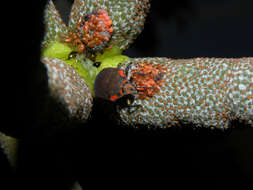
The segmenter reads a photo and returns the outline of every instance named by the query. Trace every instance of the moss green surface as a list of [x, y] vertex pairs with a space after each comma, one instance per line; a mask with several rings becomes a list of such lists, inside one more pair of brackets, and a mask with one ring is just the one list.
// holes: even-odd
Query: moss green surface
[[124, 55], [122, 55], [122, 49], [121, 51], [118, 47], [114, 47], [108, 50], [105, 50], [103, 54], [98, 54], [96, 58], [97, 63], [98, 62], [101, 62], [101, 64], [99, 68], [97, 73], [99, 73], [102, 69], [110, 67], [117, 67], [119, 63], [121, 63], [129, 59], [131, 59], [130, 58]]
[[71, 52], [72, 52], [72, 49], [68, 46], [66, 44], [62, 43], [56, 41], [56, 42], [51, 43], [47, 48], [42, 51], [42, 57], [55, 58], [61, 59], [62, 60], [66, 60]]

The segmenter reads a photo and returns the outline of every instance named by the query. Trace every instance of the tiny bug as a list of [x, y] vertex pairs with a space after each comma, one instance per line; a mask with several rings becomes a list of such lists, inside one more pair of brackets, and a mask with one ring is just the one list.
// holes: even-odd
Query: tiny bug
[[78, 53], [79, 52], [73, 51], [68, 55], [68, 60], [76, 57]]
[[101, 62], [94, 62], [93, 65], [95, 67], [99, 67], [101, 64]]

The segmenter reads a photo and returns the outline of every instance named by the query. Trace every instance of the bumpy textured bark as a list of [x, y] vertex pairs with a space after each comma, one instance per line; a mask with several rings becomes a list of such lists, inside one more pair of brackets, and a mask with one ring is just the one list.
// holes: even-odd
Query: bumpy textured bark
[[131, 70], [138, 68], [138, 63], [145, 63], [160, 64], [165, 66], [167, 70], [166, 74], [163, 76], [165, 81], [160, 87], [160, 90], [152, 97], [148, 97], [144, 98], [140, 96], [135, 95], [135, 101], [131, 104], [140, 106], [125, 107], [119, 110], [120, 120], [127, 125], [136, 126], [140, 125], [153, 126], [165, 128], [182, 123], [185, 124], [192, 124], [196, 127], [216, 128], [225, 129], [229, 127], [232, 120], [238, 119], [247, 123], [253, 126], [253, 58], [232, 59], [214, 58], [177, 59], [176, 60], [164, 58], [137, 58], [125, 62], [120, 66], [125, 70], [127, 65], [131, 63], [127, 78], [131, 79]]
[[42, 43], [42, 47], [45, 48], [52, 42], [55, 41], [59, 41], [61, 37], [60, 34], [67, 34], [68, 30], [67, 27], [60, 16], [59, 12], [56, 9], [55, 5], [54, 5], [52, 0], [49, 0], [47, 5], [45, 9], [45, 14], [44, 18], [45, 28], [46, 29], [44, 39]]
[[47, 69], [48, 77], [48, 82], [52, 95], [57, 100], [67, 109], [70, 118], [74, 118], [80, 120], [84, 120], [88, 119], [92, 106], [92, 97], [91, 92], [89, 87], [84, 80], [74, 69], [62, 61], [58, 59], [54, 58], [43, 58], [42, 61], [45, 65]]
[[109, 42], [108, 46], [112, 45], [112, 46], [116, 45], [123, 50], [127, 48], [133, 41], [137, 36], [142, 31], [147, 13], [149, 9], [149, 4], [150, 0], [75, 0], [72, 8], [69, 25], [70, 28], [75, 29], [79, 19], [91, 14], [95, 12], [100, 9], [107, 11], [112, 21], [113, 34], [111, 39]]

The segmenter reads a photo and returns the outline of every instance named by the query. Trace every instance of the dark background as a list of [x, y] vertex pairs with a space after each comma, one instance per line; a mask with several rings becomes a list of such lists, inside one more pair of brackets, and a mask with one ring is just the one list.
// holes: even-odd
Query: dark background
[[[43, 34], [43, 8], [46, 1], [24, 1], [6, 4], [1, 8], [9, 11], [2, 16], [2, 22], [4, 34], [2, 37], [5, 50], [2, 54], [2, 58], [8, 58], [2, 64], [2, 94], [6, 95], [2, 98], [3, 119], [2, 130], [22, 139], [18, 158], [19, 168], [16, 174], [12, 172], [4, 155], [0, 153], [0, 172], [3, 176], [0, 180], [0, 189], [23, 188], [30, 189], [65, 189], [77, 178], [85, 189], [143, 189], [150, 188], [154, 189], [185, 188], [239, 188], [243, 189], [252, 184], [253, 176], [253, 130], [237, 124], [235, 129], [224, 132], [217, 131], [184, 129], [172, 130], [134, 130], [115, 125], [98, 111], [92, 113], [93, 119], [84, 125], [77, 123], [65, 124], [78, 127], [47, 135], [44, 129], [52, 128], [54, 123], [45, 123], [40, 114], [40, 107], [43, 103], [40, 97], [42, 91], [40, 87], [46, 74], [40, 61], [40, 44]], [[208, 0], [204, 1], [196, 0], [173, 0], [169, 1], [153, 0], [150, 12], [143, 31], [126, 53], [129, 57], [140, 57], [155, 56], [177, 58], [204, 57], [235, 57], [252, 56], [253, 29], [252, 25], [253, 15], [253, 2], [249, 0]], [[71, 1], [63, 0], [57, 0], [56, 5], [65, 19], [70, 9]]]

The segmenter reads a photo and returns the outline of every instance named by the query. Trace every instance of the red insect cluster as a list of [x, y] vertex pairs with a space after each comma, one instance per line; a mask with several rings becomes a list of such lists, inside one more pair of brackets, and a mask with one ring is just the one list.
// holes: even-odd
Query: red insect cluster
[[83, 53], [87, 48], [92, 51], [101, 50], [105, 48], [107, 44], [107, 43], [110, 39], [113, 32], [112, 23], [112, 21], [110, 17], [104, 9], [99, 9], [98, 11], [93, 14], [89, 15], [87, 15], [83, 18], [82, 16], [78, 21], [77, 26], [77, 33], [74, 33], [70, 31], [68, 35], [67, 36], [63, 36], [63, 42], [71, 44], [73, 46], [78, 48], [78, 53]]
[[[89, 19], [90, 20], [85, 21], [82, 27], [79, 26], [78, 30], [79, 29], [81, 34], [83, 34], [82, 39], [83, 42], [90, 48], [94, 48], [95, 46], [99, 46], [104, 43], [109, 41], [112, 33], [113, 31], [112, 25], [112, 21], [105, 10], [101, 9], [99, 10], [98, 10], [96, 14], [92, 14]], [[79, 25], [83, 22], [82, 21], [80, 18], [79, 23]]]
[[70, 31], [69, 30], [68, 35], [62, 35], [63, 39], [62, 42], [69, 44], [74, 47], [77, 47], [77, 52], [79, 53], [83, 53], [85, 49], [85, 45], [83, 43], [81, 39], [80, 34], [74, 33]]
[[159, 91], [161, 85], [164, 84], [164, 76], [167, 70], [165, 66], [157, 64], [157, 65], [151, 63], [145, 62], [138, 64], [138, 68], [134, 69], [132, 69], [130, 74], [131, 76], [130, 80], [135, 85], [139, 95], [139, 98], [145, 98], [154, 96], [155, 93]]

